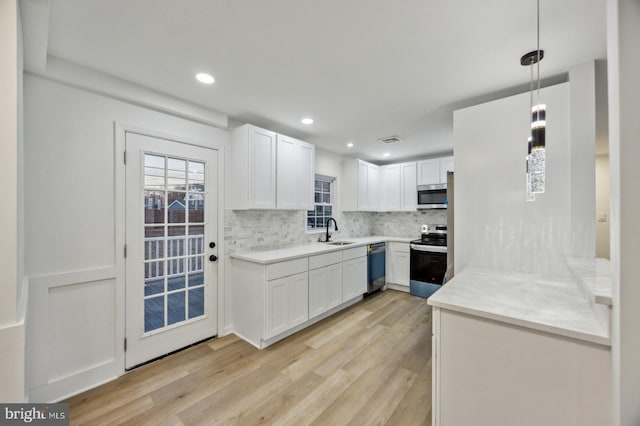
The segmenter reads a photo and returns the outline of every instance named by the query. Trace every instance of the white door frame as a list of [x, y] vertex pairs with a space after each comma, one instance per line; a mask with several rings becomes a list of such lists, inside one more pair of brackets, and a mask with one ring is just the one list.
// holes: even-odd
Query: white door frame
[[114, 169], [115, 182], [114, 193], [114, 208], [115, 250], [114, 256], [116, 268], [116, 340], [122, 342], [117, 354], [117, 363], [122, 366], [122, 372], [125, 373], [125, 355], [124, 344], [126, 323], [125, 318], [125, 288], [126, 282], [124, 248], [125, 244], [126, 216], [126, 174], [125, 159], [126, 133], [134, 133], [190, 145], [218, 150], [217, 178], [218, 182], [217, 224], [219, 236], [217, 242], [219, 257], [217, 268], [217, 335], [221, 337], [224, 333], [225, 279], [224, 211], [225, 205], [225, 148], [224, 143], [212, 140], [196, 140], [138, 127], [120, 122], [114, 121], [114, 128]]

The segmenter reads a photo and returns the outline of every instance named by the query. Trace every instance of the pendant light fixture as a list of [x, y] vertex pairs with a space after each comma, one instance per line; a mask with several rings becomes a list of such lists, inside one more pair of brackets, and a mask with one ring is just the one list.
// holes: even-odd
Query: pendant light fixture
[[[530, 116], [530, 136], [528, 140], [528, 153], [526, 159], [526, 200], [531, 201], [535, 200], [535, 193], [545, 193], [546, 169], [546, 153], [545, 144], [546, 122], [546, 105], [540, 103], [540, 74], [539, 70], [540, 62], [544, 56], [544, 51], [540, 50], [539, 42], [540, 38], [540, 0], [537, 0], [537, 49], [522, 56], [520, 60], [521, 66], [530, 66], [530, 108], [529, 112]], [[536, 64], [537, 72], [537, 96], [536, 105], [533, 104], [534, 90], [533, 67]]]

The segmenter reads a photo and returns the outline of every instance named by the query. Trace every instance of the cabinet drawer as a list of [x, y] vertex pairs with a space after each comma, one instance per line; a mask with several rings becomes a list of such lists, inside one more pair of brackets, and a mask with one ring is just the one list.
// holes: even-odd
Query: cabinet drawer
[[319, 268], [333, 264], [342, 262], [343, 257], [342, 255], [342, 251], [337, 251], [333, 252], [309, 257], [309, 270], [313, 270]]
[[277, 279], [283, 277], [293, 275], [299, 273], [308, 271], [308, 258], [304, 258], [296, 259], [288, 261], [271, 264], [266, 266], [266, 279], [269, 280]]
[[409, 253], [410, 251], [410, 247], [409, 243], [391, 242], [389, 242], [387, 246], [388, 248], [388, 252], [390, 251], [394, 252]]
[[367, 248], [366, 246], [363, 246], [359, 247], [346, 249], [342, 251], [342, 257], [343, 261], [355, 258], [362, 257], [367, 255]]

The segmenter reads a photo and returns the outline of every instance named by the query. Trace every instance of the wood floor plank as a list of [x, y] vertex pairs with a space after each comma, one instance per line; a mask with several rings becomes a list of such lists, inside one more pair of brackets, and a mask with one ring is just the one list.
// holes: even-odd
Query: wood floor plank
[[297, 425], [308, 425], [319, 417], [328, 407], [334, 403], [336, 399], [340, 398], [345, 389], [350, 385], [352, 378], [348, 373], [343, 370], [337, 370], [334, 374], [327, 378], [322, 384], [306, 397], [298, 404], [273, 423], [278, 426]]
[[210, 342], [206, 343], [213, 351], [218, 350], [223, 348], [234, 342], [241, 340], [240, 338], [233, 334], [229, 334], [218, 339], [215, 339]]
[[251, 408], [244, 412], [240, 412], [233, 420], [233, 424], [242, 425], [269, 425], [284, 414], [288, 412], [294, 407], [303, 399], [325, 381], [325, 378], [313, 372], [308, 372], [289, 386], [271, 396], [267, 395], [266, 399], [263, 403]]
[[418, 374], [401, 367], [394, 371], [387, 382], [376, 392], [352, 419], [349, 424], [353, 426], [365, 424], [368, 425], [382, 425], [386, 424], [417, 378]]
[[388, 420], [387, 424], [392, 425], [419, 425], [424, 424], [428, 416], [429, 426], [431, 421], [430, 413], [432, 404], [431, 402], [432, 388], [432, 365], [430, 360], [424, 367], [413, 384], [406, 393], [392, 415]]
[[374, 295], [263, 350], [259, 350], [233, 335], [205, 342], [132, 371], [114, 381], [69, 399], [71, 424], [186, 425], [236, 424], [241, 425], [265, 424], [296, 425], [382, 424], [397, 425], [431, 424], [431, 309], [424, 300], [402, 292], [389, 290]]
[[309, 346], [313, 348], [317, 348], [335, 339], [347, 330], [371, 315], [372, 312], [364, 310], [355, 312], [349, 319], [349, 321], [342, 321], [335, 324], [328, 328], [327, 328], [316, 334], [305, 342]]

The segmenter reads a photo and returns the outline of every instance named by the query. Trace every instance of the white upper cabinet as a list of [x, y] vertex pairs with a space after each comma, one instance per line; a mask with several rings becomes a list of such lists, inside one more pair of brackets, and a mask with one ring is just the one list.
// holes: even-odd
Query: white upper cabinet
[[401, 203], [402, 196], [401, 185], [402, 187], [401, 176], [401, 164], [384, 165], [380, 167], [380, 211], [400, 211], [402, 202]]
[[440, 158], [440, 182], [443, 183], [447, 183], [447, 172], [454, 172], [454, 157], [452, 156], [448, 156], [450, 157], [446, 157]]
[[380, 199], [379, 166], [361, 160], [347, 159], [343, 161], [343, 176], [341, 190], [341, 202], [343, 211], [376, 211], [379, 209]]
[[447, 171], [453, 171], [454, 159], [453, 155], [447, 157], [437, 158], [420, 161], [417, 164], [418, 169], [417, 178], [417, 185], [425, 185], [446, 183], [447, 179]]
[[409, 162], [407, 163], [393, 164], [380, 167], [380, 193], [381, 199], [379, 211], [415, 211], [417, 202], [417, 190], [416, 186], [417, 178], [417, 162]]
[[231, 138], [228, 203], [230, 209], [279, 209], [302, 210], [310, 209], [313, 204], [313, 192], [315, 161], [315, 149], [314, 145], [248, 124], [233, 129]]
[[285, 209], [292, 210], [297, 208], [298, 204], [297, 168], [296, 161], [296, 150], [297, 140], [283, 135], [277, 135], [276, 188], [276, 207], [279, 209]]
[[417, 184], [419, 185], [440, 184], [440, 166], [439, 159], [430, 159], [417, 162], [418, 171], [418, 175]]
[[367, 196], [366, 205], [368, 205], [368, 210], [373, 211], [379, 210], [380, 191], [379, 178], [379, 166], [371, 164], [367, 164]]
[[276, 133], [249, 124], [238, 127], [232, 131], [230, 171], [228, 175], [230, 188], [229, 201], [232, 209], [275, 209], [276, 205]]
[[286, 136], [277, 134], [276, 187], [276, 208], [290, 210], [308, 210], [313, 208], [315, 149], [314, 145]]
[[415, 211], [417, 208], [417, 162], [400, 163], [401, 183], [401, 211]]
[[315, 145], [307, 143], [302, 141], [298, 141], [296, 152], [297, 175], [298, 189], [298, 209], [303, 210], [310, 210], [314, 208], [314, 194], [315, 172]]

